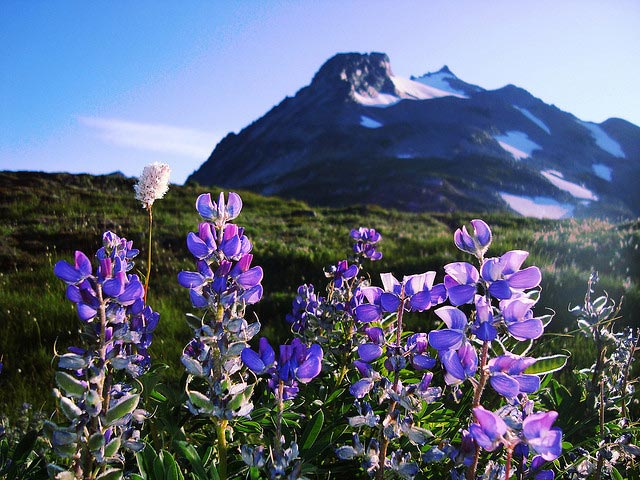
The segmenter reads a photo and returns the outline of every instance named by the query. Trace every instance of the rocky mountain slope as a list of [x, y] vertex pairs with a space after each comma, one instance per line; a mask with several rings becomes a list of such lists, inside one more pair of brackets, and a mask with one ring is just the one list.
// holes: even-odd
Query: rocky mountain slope
[[460, 80], [446, 65], [440, 71], [409, 79], [393, 75], [389, 58], [381, 53], [335, 55], [322, 66], [308, 85], [238, 133], [230, 133], [217, 145], [208, 160], [188, 179], [202, 184], [248, 189], [264, 194], [303, 199], [312, 203], [328, 205], [367, 203], [408, 210], [449, 211], [459, 209], [474, 211], [510, 210], [529, 216], [552, 218], [598, 215], [636, 217], [640, 212], [640, 128], [616, 117], [599, 124], [586, 122], [539, 99], [523, 89], [512, 85], [490, 91]]

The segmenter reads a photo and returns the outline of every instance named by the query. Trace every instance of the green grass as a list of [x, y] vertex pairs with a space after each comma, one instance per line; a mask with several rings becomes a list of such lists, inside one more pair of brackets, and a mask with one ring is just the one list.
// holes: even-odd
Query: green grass
[[[133, 196], [133, 180], [115, 176], [101, 176], [0, 172], [0, 208], [2, 241], [0, 245], [0, 352], [5, 367], [0, 379], [0, 411], [10, 411], [23, 402], [50, 406], [55, 351], [61, 352], [78, 340], [78, 322], [71, 303], [65, 299], [65, 285], [52, 274], [53, 265], [60, 259], [71, 260], [76, 249], [92, 255], [100, 245], [102, 232], [109, 229], [131, 240], [142, 250], [135, 268], [145, 272], [147, 215]], [[284, 318], [299, 283], [312, 282], [320, 291], [325, 283], [323, 268], [347, 256], [350, 250], [349, 229], [360, 226], [374, 227], [382, 233], [384, 258], [370, 269], [377, 285], [377, 273], [389, 271], [399, 276], [435, 269], [441, 282], [444, 263], [471, 259], [453, 246], [452, 231], [479, 215], [458, 212], [447, 214], [407, 213], [370, 206], [339, 208], [314, 207], [302, 202], [264, 197], [241, 191], [245, 207], [237, 220], [254, 244], [254, 264], [263, 266], [265, 297], [254, 309], [263, 325], [263, 333], [275, 339], [286, 339], [288, 330]], [[640, 326], [640, 221], [569, 220], [561, 221], [527, 219], [499, 212], [480, 216], [492, 226], [495, 240], [489, 255], [498, 255], [509, 249], [523, 249], [532, 252], [526, 264], [540, 266], [543, 273], [543, 294], [537, 312], [545, 313], [543, 306], [557, 311], [551, 330], [557, 332], [574, 329], [567, 307], [582, 302], [588, 273], [594, 268], [601, 272], [601, 286], [614, 298], [625, 297], [622, 312], [625, 323]], [[198, 194], [209, 191], [216, 195], [219, 189], [194, 186], [172, 186], [167, 196], [154, 205], [154, 259], [148, 303], [162, 316], [151, 350], [153, 359], [168, 364], [175, 380], [182, 372], [178, 357], [191, 332], [184, 320], [184, 313], [193, 312], [187, 291], [178, 285], [175, 277], [180, 270], [193, 268], [194, 263], [185, 245], [186, 233], [197, 230], [199, 218], [193, 204]], [[553, 340], [553, 347], [572, 349], [572, 339]], [[576, 341], [581, 353], [573, 359], [574, 366], [584, 366], [582, 342]]]

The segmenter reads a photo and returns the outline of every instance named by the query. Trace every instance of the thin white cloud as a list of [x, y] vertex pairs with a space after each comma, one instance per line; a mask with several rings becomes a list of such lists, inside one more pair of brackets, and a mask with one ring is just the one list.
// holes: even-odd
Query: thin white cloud
[[140, 123], [113, 118], [101, 118], [80, 116], [79, 119], [80, 123], [93, 129], [98, 138], [111, 145], [176, 155], [202, 160], [207, 158], [220, 138], [215, 134], [196, 129], [178, 127], [169, 125]]

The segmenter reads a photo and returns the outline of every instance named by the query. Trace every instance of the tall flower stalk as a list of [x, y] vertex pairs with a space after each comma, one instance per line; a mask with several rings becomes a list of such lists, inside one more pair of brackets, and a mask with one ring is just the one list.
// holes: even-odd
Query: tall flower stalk
[[77, 313], [83, 327], [84, 345], [69, 347], [68, 352], [59, 357], [55, 378], [57, 387], [54, 391], [61, 414], [70, 422], [64, 427], [47, 421], [45, 428], [55, 452], [70, 463], [69, 469], [54, 465], [49, 467], [51, 473], [62, 479], [121, 478], [124, 463], [123, 450], [139, 451], [144, 447], [140, 439], [140, 426], [148, 414], [138, 406], [140, 395], [139, 383], [135, 380], [150, 367], [150, 358], [147, 351], [160, 316], [145, 305], [143, 287], [137, 275], [128, 273], [133, 267], [133, 259], [138, 253], [131, 242], [107, 231], [103, 236], [103, 246], [95, 254], [99, 264], [94, 272], [91, 260], [82, 252], [76, 251], [73, 265], [61, 259], [54, 267], [54, 273], [67, 284], [67, 298], [76, 304]]
[[201, 317], [192, 316], [190, 324], [194, 332], [193, 338], [184, 349], [181, 360], [189, 375], [186, 384], [187, 406], [192, 414], [209, 417], [216, 426], [217, 435], [218, 475], [223, 480], [227, 478], [228, 438], [232, 436], [234, 419], [248, 416], [254, 408], [251, 399], [253, 384], [247, 383], [248, 375], [240, 357], [242, 351], [248, 347], [248, 343], [260, 330], [260, 322], [250, 323], [244, 318], [246, 307], [257, 303], [262, 297], [263, 292], [261, 283], [263, 272], [260, 266], [252, 266], [252, 244], [242, 229], [232, 222], [241, 212], [242, 202], [240, 196], [232, 192], [227, 197], [221, 192], [217, 202], [212, 201], [210, 194], [201, 194], [196, 201], [196, 209], [204, 221], [199, 224], [198, 233], [190, 233], [187, 237], [187, 247], [196, 260], [196, 271], [181, 271], [178, 276], [179, 285], [188, 288], [192, 305], [202, 311]]
[[140, 201], [148, 213], [148, 220], [149, 224], [148, 235], [147, 258], [147, 272], [144, 285], [144, 298], [146, 302], [151, 272], [152, 258], [153, 205], [156, 200], [162, 198], [168, 190], [169, 186], [170, 169], [169, 165], [163, 163], [155, 162], [144, 167], [143, 171], [138, 182], [134, 185], [135, 195], [136, 199]]

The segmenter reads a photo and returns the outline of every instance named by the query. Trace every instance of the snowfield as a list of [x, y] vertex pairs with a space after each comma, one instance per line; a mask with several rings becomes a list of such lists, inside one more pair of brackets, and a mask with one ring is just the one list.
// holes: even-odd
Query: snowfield
[[519, 196], [503, 192], [499, 192], [500, 196], [508, 205], [514, 211], [524, 216], [542, 219], [555, 219], [568, 218], [573, 216], [574, 207], [572, 205], [558, 202], [550, 197], [540, 197], [542, 196], [533, 197]]

